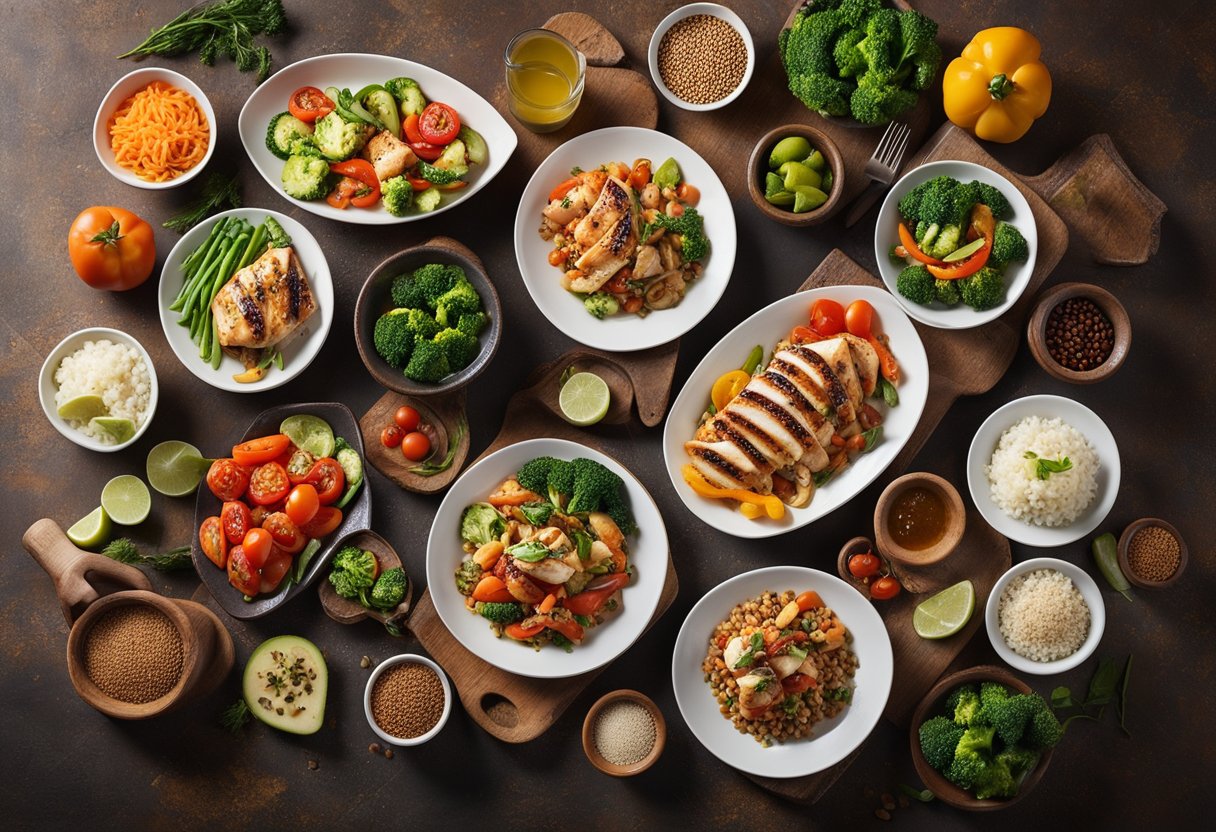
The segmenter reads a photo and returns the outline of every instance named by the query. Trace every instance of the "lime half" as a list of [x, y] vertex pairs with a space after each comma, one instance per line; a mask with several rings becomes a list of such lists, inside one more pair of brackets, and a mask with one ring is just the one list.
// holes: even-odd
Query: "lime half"
[[955, 634], [965, 626], [973, 614], [975, 605], [975, 593], [972, 583], [968, 580], [964, 580], [930, 597], [916, 607], [913, 618], [914, 628], [917, 634], [926, 639], [941, 639]]
[[67, 530], [66, 535], [73, 543], [82, 548], [94, 549], [108, 541], [112, 528], [111, 519], [103, 508], [99, 506], [74, 524]]
[[74, 397], [58, 407], [57, 412], [60, 417], [70, 421], [87, 421], [93, 418], [106, 415], [108, 411], [101, 396], [89, 394]]
[[151, 505], [151, 497], [149, 489], [139, 477], [127, 474], [115, 477], [103, 487], [101, 495], [101, 507], [115, 523], [123, 525], [136, 525], [144, 521], [149, 516]]
[[135, 434], [135, 425], [130, 419], [118, 417], [100, 416], [91, 419], [89, 423], [91, 427], [102, 432], [111, 438], [117, 445], [129, 441]]
[[168, 440], [157, 445], [151, 449], [147, 457], [146, 470], [148, 482], [156, 491], [167, 496], [183, 496], [194, 493], [212, 461], [202, 457], [198, 449], [194, 446], [180, 440]]
[[302, 414], [289, 417], [280, 424], [280, 432], [288, 436], [297, 447], [307, 451], [316, 457], [332, 457], [335, 447], [335, 438], [331, 427], [325, 420], [313, 415]]
[[577, 426], [587, 426], [595, 424], [607, 414], [611, 401], [611, 395], [608, 386], [602, 378], [590, 372], [579, 372], [570, 377], [560, 390], [559, 405], [566, 420]]

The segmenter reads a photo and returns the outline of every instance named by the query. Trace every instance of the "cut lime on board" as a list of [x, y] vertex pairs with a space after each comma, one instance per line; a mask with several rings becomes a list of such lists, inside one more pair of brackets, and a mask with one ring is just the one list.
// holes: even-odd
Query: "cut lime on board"
[[108, 436], [117, 444], [129, 441], [135, 434], [135, 425], [130, 419], [118, 417], [100, 416], [90, 419], [89, 425], [95, 429], [102, 432]]
[[598, 422], [607, 414], [611, 401], [610, 389], [601, 377], [589, 372], [578, 372], [570, 377], [561, 388], [559, 396], [559, 405], [566, 420], [577, 426], [589, 426]]
[[177, 440], [168, 440], [157, 445], [151, 449], [147, 457], [146, 470], [148, 482], [156, 491], [167, 496], [183, 496], [193, 493], [213, 461], [202, 457], [198, 449], [188, 443]]
[[913, 623], [916, 633], [925, 639], [941, 639], [959, 632], [969, 621], [974, 611], [975, 603], [975, 593], [972, 583], [968, 580], [964, 580], [932, 596], [917, 606], [914, 612]]
[[139, 477], [127, 474], [115, 477], [103, 487], [101, 495], [101, 507], [115, 523], [122, 525], [136, 525], [144, 521], [149, 516], [151, 505], [151, 497], [149, 489]]
[[335, 437], [329, 424], [319, 417], [304, 414], [289, 417], [280, 424], [280, 432], [288, 436], [296, 447], [307, 451], [317, 458], [332, 457], [335, 449]]
[[112, 528], [111, 519], [103, 508], [99, 506], [74, 524], [65, 532], [70, 541], [83, 549], [94, 549], [108, 541]]
[[93, 394], [87, 394], [74, 397], [58, 407], [57, 412], [60, 417], [70, 421], [87, 421], [95, 417], [107, 415], [108, 411], [101, 396]]

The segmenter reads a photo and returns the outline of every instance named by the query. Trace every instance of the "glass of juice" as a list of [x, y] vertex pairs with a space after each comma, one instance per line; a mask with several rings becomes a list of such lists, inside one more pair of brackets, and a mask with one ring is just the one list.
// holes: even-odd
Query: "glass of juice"
[[565, 37], [545, 29], [529, 29], [518, 34], [509, 43], [504, 54], [510, 109], [515, 118], [533, 132], [544, 133], [558, 130], [569, 122], [578, 107], [584, 88], [586, 59]]

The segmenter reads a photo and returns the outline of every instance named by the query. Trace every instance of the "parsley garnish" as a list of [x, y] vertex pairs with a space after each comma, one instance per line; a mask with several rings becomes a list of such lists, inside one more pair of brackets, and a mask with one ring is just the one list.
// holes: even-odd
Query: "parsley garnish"
[[1024, 457], [1029, 460], [1037, 460], [1035, 467], [1035, 476], [1041, 480], [1047, 480], [1052, 474], [1065, 472], [1072, 469], [1072, 464], [1070, 458], [1065, 456], [1057, 460], [1041, 458], [1033, 451], [1026, 451]]

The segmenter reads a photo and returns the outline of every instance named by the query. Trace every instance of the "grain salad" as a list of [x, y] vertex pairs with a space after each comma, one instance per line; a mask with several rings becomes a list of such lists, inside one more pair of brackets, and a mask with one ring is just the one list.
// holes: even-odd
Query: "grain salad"
[[661, 38], [658, 50], [659, 73], [665, 85], [677, 97], [691, 104], [710, 104], [726, 98], [742, 83], [748, 62], [748, 48], [742, 36], [732, 25], [717, 17], [705, 14], [696, 14], [675, 22]]
[[1059, 527], [1072, 523], [1091, 505], [1097, 493], [1097, 479], [1100, 463], [1092, 445], [1082, 433], [1059, 418], [1028, 416], [1004, 431], [985, 470], [993, 502], [1010, 517], [1037, 526]]
[[1038, 569], [1015, 577], [1006, 587], [999, 600], [998, 613], [999, 629], [1006, 643], [1014, 652], [1032, 661], [1049, 662], [1067, 658], [1080, 649], [1088, 636], [1090, 625], [1090, 610], [1080, 592], [1069, 577], [1054, 569]]
[[[63, 359], [53, 375], [56, 386], [55, 403], [57, 407], [83, 396], [94, 395], [100, 397], [105, 409], [105, 415], [117, 419], [129, 419], [137, 430], [147, 417], [151, 403], [152, 385], [150, 369], [137, 349], [105, 338], [86, 341], [75, 351]], [[88, 420], [70, 420], [66, 422], [75, 430], [103, 444], [115, 444], [115, 436]]]

